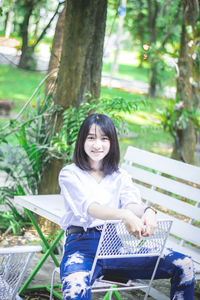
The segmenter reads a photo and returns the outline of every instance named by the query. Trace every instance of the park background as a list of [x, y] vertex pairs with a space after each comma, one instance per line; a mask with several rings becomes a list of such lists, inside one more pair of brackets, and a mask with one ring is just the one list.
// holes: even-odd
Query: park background
[[[31, 231], [27, 218], [12, 205], [13, 195], [38, 194], [46, 194], [59, 192], [57, 184], [57, 174], [63, 164], [70, 163], [77, 132], [81, 122], [91, 111], [105, 112], [112, 117], [118, 130], [122, 158], [128, 145], [178, 159], [191, 164], [200, 165], [199, 139], [200, 111], [199, 77], [200, 45], [200, 30], [199, 1], [124, 0], [59, 1], [36, 0], [32, 1], [1, 0], [0, 5], [1, 12], [0, 31], [0, 99], [2, 103], [0, 121], [0, 206], [0, 229], [2, 244], [11, 243], [18, 234], [22, 242], [27, 228]], [[41, 226], [54, 228], [41, 219]]]

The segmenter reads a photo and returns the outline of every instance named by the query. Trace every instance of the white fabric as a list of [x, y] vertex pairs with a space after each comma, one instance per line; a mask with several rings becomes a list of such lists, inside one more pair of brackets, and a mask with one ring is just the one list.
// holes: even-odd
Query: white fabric
[[64, 197], [65, 207], [65, 213], [60, 222], [60, 226], [65, 230], [71, 225], [82, 226], [85, 230], [89, 227], [94, 227], [103, 224], [102, 220], [94, 218], [87, 213], [88, 207], [92, 202], [96, 202], [100, 204], [115, 208], [123, 208], [129, 203], [135, 203], [142, 204], [142, 203], [139, 191], [135, 186], [131, 178], [127, 172], [121, 168], [116, 172], [110, 175], [105, 176], [99, 184], [88, 172], [81, 169], [74, 164], [64, 166], [59, 175], [59, 184], [61, 189], [61, 193]]

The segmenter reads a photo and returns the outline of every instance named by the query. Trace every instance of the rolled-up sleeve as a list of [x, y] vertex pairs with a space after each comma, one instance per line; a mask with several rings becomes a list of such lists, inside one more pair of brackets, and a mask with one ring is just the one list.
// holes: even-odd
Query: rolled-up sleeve
[[72, 171], [66, 168], [63, 168], [60, 173], [58, 178], [60, 187], [61, 189], [61, 193], [63, 196], [66, 203], [66, 207], [68, 207], [68, 212], [69, 214], [73, 214], [76, 219], [81, 223], [82, 223], [84, 227], [84, 223], [90, 223], [93, 219], [87, 212], [89, 205], [93, 202], [92, 191], [89, 186], [87, 187], [83, 186], [83, 185], [79, 178], [77, 174], [76, 174]]
[[122, 180], [120, 192], [120, 203], [122, 208], [131, 203], [135, 203], [143, 205], [142, 200], [141, 202], [141, 197], [139, 189], [136, 187], [131, 177], [127, 172], [123, 170], [122, 176]]

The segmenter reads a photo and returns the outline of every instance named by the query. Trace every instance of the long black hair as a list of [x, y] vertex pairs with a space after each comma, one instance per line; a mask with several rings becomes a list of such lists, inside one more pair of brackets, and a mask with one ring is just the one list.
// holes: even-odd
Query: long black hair
[[102, 165], [102, 170], [105, 175], [112, 174], [115, 170], [117, 172], [120, 159], [120, 153], [118, 139], [115, 126], [112, 120], [107, 116], [103, 114], [95, 113], [97, 114], [92, 114], [85, 119], [82, 124], [79, 131], [74, 151], [73, 158], [73, 162], [80, 168], [84, 170], [90, 170], [92, 169], [89, 163], [87, 155], [85, 152], [84, 147], [85, 142], [92, 124], [95, 124], [99, 126], [104, 134], [109, 138], [110, 142], [110, 149], [108, 154], [104, 157]]

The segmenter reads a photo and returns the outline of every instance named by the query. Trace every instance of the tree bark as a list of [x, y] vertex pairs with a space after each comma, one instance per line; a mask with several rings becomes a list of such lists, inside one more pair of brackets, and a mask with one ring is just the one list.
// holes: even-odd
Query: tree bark
[[49, 22], [43, 30], [42, 32], [35, 43], [30, 48], [28, 45], [28, 30], [29, 22], [32, 12], [35, 7], [42, 0], [36, 0], [35, 2], [33, 1], [27, 2], [25, 11], [26, 11], [23, 23], [22, 24], [22, 41], [23, 39], [22, 48], [22, 52], [18, 66], [20, 68], [30, 70], [30, 69], [35, 70], [37, 64], [34, 60], [33, 56], [35, 48], [42, 39], [46, 33], [47, 30], [50, 26], [53, 20], [57, 14], [60, 6], [63, 3], [59, 2], [58, 4], [55, 12]]
[[[197, 14], [197, 10], [193, 9], [193, 5], [196, 0], [185, 0], [184, 3], [183, 17], [181, 39], [181, 43], [179, 55], [179, 60], [178, 64], [179, 68], [179, 76], [177, 80], [177, 98], [181, 107], [186, 110], [192, 111], [195, 103], [193, 103], [192, 90], [193, 66], [194, 42], [194, 37], [193, 32], [195, 20]], [[185, 129], [178, 128], [176, 132], [176, 141], [174, 145], [172, 157], [190, 164], [194, 164], [194, 156], [196, 145], [196, 132], [192, 121], [188, 120], [187, 125]], [[191, 28], [192, 32], [186, 29], [189, 23]], [[180, 111], [181, 114], [181, 108]]]
[[[100, 95], [103, 48], [105, 30], [107, 6], [107, 0], [68, 0], [67, 4], [63, 43], [61, 61], [58, 76], [58, 80], [55, 98], [55, 104], [62, 106], [63, 110], [65, 110], [71, 105], [78, 107], [85, 98], [85, 93], [89, 93], [94, 98], [98, 98]], [[49, 164], [42, 175], [39, 193], [47, 194], [51, 194], [59, 192], [59, 188], [57, 182], [58, 174], [64, 162], [54, 159]], [[63, 121], [62, 116], [62, 112], [57, 114], [57, 124], [56, 131], [59, 131]]]
[[10, 5], [7, 18], [6, 22], [5, 35], [6, 38], [9, 38], [10, 36], [12, 24], [12, 17], [14, 13], [13, 14], [14, 0], [11, 0], [10, 3]]
[[25, 69], [29, 69], [31, 64], [32, 57], [33, 51], [32, 47], [28, 47], [28, 28], [31, 15], [34, 7], [34, 3], [30, 3], [32, 2], [28, 3], [25, 12], [25, 14], [21, 29], [22, 43], [22, 48], [21, 50], [22, 52], [18, 66], [20, 68]]
[[[65, 7], [59, 15], [59, 17], [56, 26], [53, 42], [51, 54], [48, 67], [48, 73], [59, 68], [61, 56], [62, 47], [63, 43], [64, 27], [65, 18], [67, 1], [66, 2]], [[54, 89], [55, 91], [55, 81], [57, 76], [57, 72], [55, 72], [48, 80], [46, 86], [46, 91], [45, 93], [47, 97]]]
[[86, 92], [91, 94], [93, 97], [98, 98], [100, 94], [101, 73], [102, 65], [103, 47], [105, 31], [107, 0], [76, 0], [78, 1], [69, 0], [67, 5], [63, 47], [60, 67], [58, 77], [58, 86], [56, 94], [56, 102], [65, 109], [71, 105], [78, 106], [84, 100]]
[[[110, 76], [112, 81], [112, 75], [117, 72], [118, 72], [118, 61], [120, 50], [120, 45], [122, 37], [123, 29], [124, 20], [125, 16], [125, 13], [121, 13], [121, 16], [119, 13], [119, 21], [117, 29], [116, 38], [116, 43], [115, 41], [116, 47], [116, 49], [114, 55], [114, 60], [112, 64], [111, 70], [111, 74]], [[121, 0], [121, 1], [120, 7], [124, 7], [126, 11], [126, 4], [127, 0]]]
[[[148, 8], [148, 22], [149, 26], [150, 42], [152, 45], [156, 42], [156, 20], [159, 10], [159, 8], [157, 0], [147, 0]], [[150, 97], [154, 97], [156, 93], [157, 74], [157, 63], [156, 61], [157, 59], [153, 57], [151, 60], [150, 79], [149, 89], [148, 93]]]

